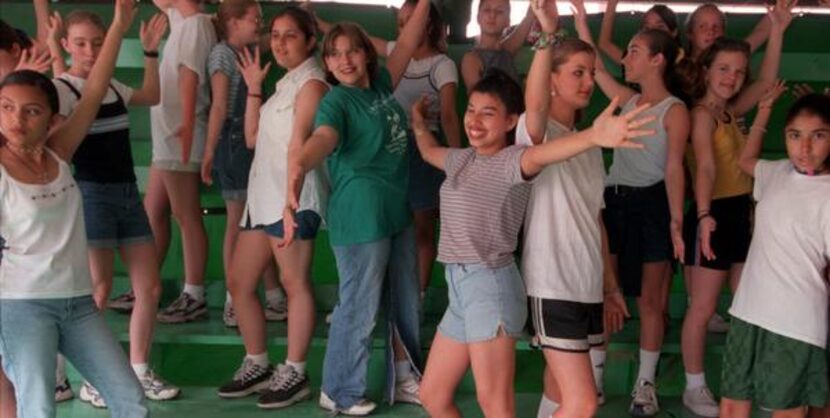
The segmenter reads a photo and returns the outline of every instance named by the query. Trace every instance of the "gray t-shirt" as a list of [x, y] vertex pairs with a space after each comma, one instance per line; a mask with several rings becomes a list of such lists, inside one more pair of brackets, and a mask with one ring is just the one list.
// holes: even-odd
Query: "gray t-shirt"
[[518, 233], [523, 221], [531, 186], [522, 176], [520, 159], [527, 147], [519, 146], [510, 146], [493, 155], [487, 156], [478, 154], [471, 148], [449, 151], [445, 161], [446, 178], [440, 190], [440, 203], [441, 225], [438, 260], [443, 263], [483, 264], [494, 269], [513, 263], [513, 253], [517, 245]]

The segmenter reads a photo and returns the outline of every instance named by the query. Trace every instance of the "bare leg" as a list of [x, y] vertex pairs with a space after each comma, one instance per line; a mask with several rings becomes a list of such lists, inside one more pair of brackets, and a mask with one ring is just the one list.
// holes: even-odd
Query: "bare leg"
[[127, 267], [133, 290], [135, 294], [135, 305], [131, 316], [129, 329], [130, 337], [130, 360], [132, 364], [144, 364], [148, 363], [161, 291], [161, 287], [156, 250], [153, 243], [147, 242], [122, 247], [120, 251], [121, 257]]
[[203, 285], [208, 246], [206, 233], [202, 219], [199, 195], [200, 178], [198, 173], [170, 171], [162, 171], [162, 178], [169, 197], [173, 216], [181, 229], [184, 257], [185, 283], [193, 285]]
[[160, 270], [169, 248], [170, 238], [170, 203], [164, 183], [162, 179], [162, 171], [151, 166], [149, 173], [149, 177], [144, 199], [144, 204], [145, 208], [154, 238], [159, 270]]
[[456, 388], [466, 372], [470, 362], [470, 358], [467, 345], [446, 337], [439, 330], [432, 343], [420, 389], [420, 397], [424, 407], [429, 415], [434, 418], [460, 418], [461, 414], [454, 402], [454, 396]]
[[287, 360], [294, 362], [304, 362], [313, 336], [315, 320], [315, 308], [311, 285], [311, 268], [314, 246], [314, 240], [296, 240], [287, 248], [278, 248], [276, 239], [269, 238], [272, 250], [278, 262], [282, 276], [282, 283], [288, 300], [288, 339]]
[[238, 238], [233, 256], [228, 280], [229, 288], [233, 299], [239, 326], [247, 354], [254, 355], [266, 352], [266, 335], [264, 314], [256, 289], [262, 273], [266, 265], [273, 258], [267, 235], [262, 231], [242, 231]]
[[515, 339], [505, 335], [501, 335], [494, 339], [484, 342], [468, 344], [473, 375], [476, 385], [476, 393], [478, 402], [485, 416], [489, 418], [510, 418], [515, 416], [515, 404], [513, 387], [515, 372]]
[[559, 386], [561, 391], [561, 397], [560, 408], [554, 413], [553, 418], [590, 418], [594, 416], [598, 407], [597, 403], [596, 388], [594, 384], [589, 353], [575, 353], [546, 349], [544, 351], [547, 364], [557, 382], [568, 382]]

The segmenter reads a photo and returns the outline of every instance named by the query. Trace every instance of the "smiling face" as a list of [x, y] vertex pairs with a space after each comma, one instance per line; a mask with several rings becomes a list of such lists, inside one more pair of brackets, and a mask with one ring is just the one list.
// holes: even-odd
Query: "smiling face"
[[66, 37], [61, 40], [63, 47], [71, 57], [72, 61], [71, 71], [76, 75], [83, 77], [87, 77], [97, 59], [104, 41], [105, 33], [101, 28], [94, 24], [82, 21], [78, 23], [72, 24], [66, 29]]
[[788, 155], [793, 165], [801, 172], [812, 173], [827, 168], [826, 164], [830, 155], [830, 125], [819, 116], [808, 112], [800, 112], [785, 128], [785, 141]]
[[625, 77], [626, 81], [636, 83], [640, 82], [652, 71], [659, 66], [662, 56], [658, 54], [652, 55], [647, 41], [644, 36], [635, 36], [630, 42], [628, 46], [626, 55], [623, 57], [622, 64], [625, 70]]
[[725, 33], [724, 16], [716, 7], [712, 6], [706, 7], [704, 6], [695, 12], [694, 17], [687, 29], [690, 42], [693, 54], [699, 54], [714, 43], [717, 38], [723, 37]]
[[325, 54], [325, 63], [327, 68], [332, 74], [341, 84], [354, 87], [360, 87], [364, 88], [369, 86], [369, 77], [367, 67], [368, 62], [366, 50], [358, 45], [348, 36], [344, 34], [337, 37], [333, 41], [331, 49]]
[[7, 141], [19, 147], [41, 145], [45, 142], [54, 118], [45, 94], [37, 87], [26, 85], [7, 85], [0, 90], [0, 130]]
[[575, 110], [582, 109], [588, 105], [594, 88], [595, 59], [594, 55], [586, 52], [579, 52], [572, 55], [561, 65], [551, 73], [551, 85], [555, 94], [554, 100], [560, 101], [565, 103]]
[[470, 96], [464, 118], [464, 125], [470, 144], [479, 154], [491, 155], [496, 153], [507, 146], [507, 134], [515, 128], [518, 121], [518, 115], [509, 114], [505, 105], [497, 96], [487, 93], [475, 92]]
[[748, 62], [748, 59], [744, 53], [733, 51], [722, 51], [716, 55], [711, 65], [707, 67], [705, 75], [707, 92], [722, 100], [727, 101], [740, 92], [746, 78]]
[[483, 34], [494, 36], [501, 36], [504, 31], [510, 24], [510, 4], [508, 0], [481, 0], [477, 16], [477, 21]]
[[288, 70], [295, 68], [304, 62], [310, 55], [316, 43], [316, 39], [308, 39], [305, 34], [294, 19], [288, 15], [284, 15], [275, 19], [271, 27], [270, 44], [272, 53], [278, 65]]

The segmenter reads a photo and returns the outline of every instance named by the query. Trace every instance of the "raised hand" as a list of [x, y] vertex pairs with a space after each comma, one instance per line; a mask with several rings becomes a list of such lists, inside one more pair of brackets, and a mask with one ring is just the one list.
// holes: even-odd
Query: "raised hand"
[[762, 97], [759, 101], [758, 105], [759, 109], [762, 108], [771, 108], [783, 92], [787, 91], [787, 86], [783, 80], [779, 79], [775, 83]]
[[595, 145], [608, 148], [636, 148], [640, 149], [645, 148], [643, 144], [631, 141], [631, 139], [655, 134], [653, 130], [640, 130], [639, 128], [655, 120], [655, 116], [651, 116], [640, 118], [635, 117], [652, 106], [649, 104], [643, 104], [625, 114], [618, 116], [613, 115], [614, 110], [618, 107], [619, 101], [619, 97], [614, 97], [608, 107], [595, 119], [591, 129], [593, 130], [592, 141]]
[[531, 0], [530, 8], [537, 19], [543, 32], [550, 34], [554, 33], [557, 29], [558, 21], [558, 11], [556, 1], [552, 0]]
[[142, 46], [145, 51], [157, 51], [163, 36], [167, 29], [168, 25], [166, 16], [161, 13], [157, 13], [148, 21], [142, 21], [140, 26], [139, 35]]
[[261, 68], [260, 58], [261, 56], [259, 46], [255, 46], [253, 54], [248, 48], [243, 48], [243, 51], [239, 54], [239, 60], [237, 66], [241, 73], [245, 82], [249, 92], [258, 92], [264, 79], [265, 79], [271, 66], [270, 62]]
[[32, 70], [41, 73], [45, 73], [50, 69], [53, 58], [48, 50], [37, 51], [36, 48], [30, 48], [22, 51], [15, 70]]
[[593, 43], [591, 33], [587, 21], [587, 12], [585, 8], [584, 0], [571, 0], [572, 5], [571, 9], [573, 16], [576, 30], [579, 36], [579, 38], [586, 42]]
[[137, 13], [137, 6], [135, 0], [115, 0], [115, 10], [112, 25], [120, 30], [124, 35], [128, 31]]
[[48, 37], [48, 41], [51, 42], [51, 41], [58, 42], [60, 38], [63, 33], [63, 25], [62, 18], [59, 12], [55, 11], [50, 15], [47, 23]]
[[791, 92], [794, 97], [798, 99], [806, 95], [815, 93], [815, 90], [809, 85], [805, 83], [801, 83], [799, 84], [795, 84]]
[[793, 18], [792, 10], [798, 2], [798, 0], [776, 0], [776, 4], [773, 8], [768, 7], [768, 15], [773, 29], [777, 29], [781, 31], [785, 30], [789, 25]]

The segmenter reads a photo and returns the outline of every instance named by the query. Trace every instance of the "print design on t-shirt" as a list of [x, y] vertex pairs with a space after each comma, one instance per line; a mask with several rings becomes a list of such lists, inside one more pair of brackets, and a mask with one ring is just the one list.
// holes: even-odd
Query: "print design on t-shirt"
[[373, 115], [383, 111], [390, 129], [390, 141], [385, 145], [385, 149], [391, 154], [402, 155], [407, 151], [407, 135], [400, 114], [395, 110], [398, 105], [393, 95], [389, 94], [381, 98], [374, 100], [369, 110]]

